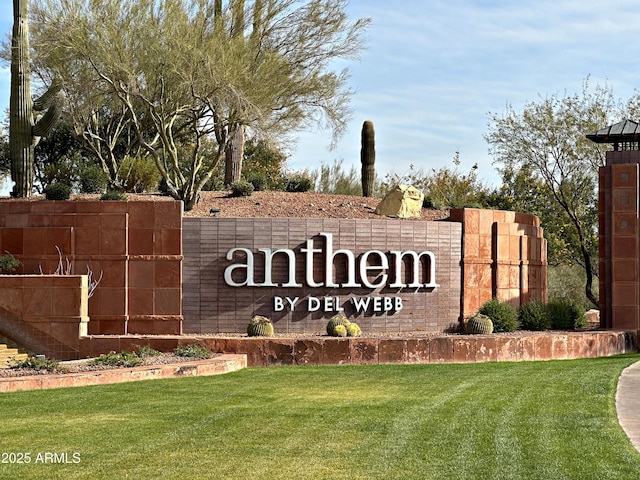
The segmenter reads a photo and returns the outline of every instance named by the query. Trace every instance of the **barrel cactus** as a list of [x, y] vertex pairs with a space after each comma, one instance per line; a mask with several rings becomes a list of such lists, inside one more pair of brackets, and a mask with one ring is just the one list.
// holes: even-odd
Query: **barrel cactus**
[[333, 335], [331, 336], [340, 337], [344, 337], [348, 336], [347, 328], [343, 325], [336, 325], [334, 329], [333, 330]]
[[482, 314], [478, 314], [471, 318], [470, 318], [466, 326], [466, 332], [470, 334], [491, 334], [493, 331], [493, 324], [491, 320], [488, 316]]
[[[333, 336], [346, 336], [346, 327], [352, 323], [342, 314], [338, 314], [331, 318], [327, 324], [326, 330], [328, 335]], [[345, 327], [345, 335], [336, 335], [335, 330], [336, 326], [341, 326]]]
[[273, 325], [269, 319], [263, 316], [257, 315], [252, 318], [247, 328], [247, 332], [249, 336], [262, 336], [271, 337], [274, 333], [274, 329]]
[[351, 322], [350, 324], [345, 327], [346, 328], [346, 332], [348, 337], [357, 337], [361, 335], [361, 329], [357, 323]]
[[370, 120], [366, 120], [363, 124], [361, 135], [361, 157], [362, 171], [361, 176], [363, 195], [365, 197], [374, 197], [375, 173], [375, 133], [373, 124]]

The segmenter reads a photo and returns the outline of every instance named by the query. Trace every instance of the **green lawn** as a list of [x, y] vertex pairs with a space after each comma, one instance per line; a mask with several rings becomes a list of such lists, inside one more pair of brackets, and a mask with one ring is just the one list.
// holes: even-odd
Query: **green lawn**
[[[92, 387], [0, 394], [0, 443], [2, 452], [30, 453], [31, 464], [0, 464], [0, 478], [5, 479], [374, 479], [640, 479], [640, 456], [617, 423], [615, 409], [615, 387], [621, 370], [640, 358], [639, 354], [598, 359], [542, 362], [439, 365], [405, 365], [253, 368], [222, 376], [153, 381]], [[67, 453], [69, 464], [42, 463], [46, 453]]]

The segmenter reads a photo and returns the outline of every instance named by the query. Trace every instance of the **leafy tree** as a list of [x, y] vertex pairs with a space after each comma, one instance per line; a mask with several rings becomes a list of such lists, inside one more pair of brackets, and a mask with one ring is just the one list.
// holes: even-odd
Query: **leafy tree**
[[119, 172], [122, 161], [130, 156], [139, 156], [142, 150], [137, 140], [137, 134], [131, 123], [131, 117], [126, 109], [120, 105], [106, 105], [110, 97], [102, 96], [101, 101], [105, 102], [98, 106], [94, 103], [98, 99], [89, 98], [85, 104], [74, 103], [69, 109], [75, 132], [83, 149], [97, 160], [102, 169], [108, 178], [109, 188], [114, 189], [119, 189]]
[[[119, 104], [126, 112], [126, 120], [136, 134], [137, 144], [153, 158], [160, 172], [168, 194], [184, 201], [186, 211], [195, 205], [200, 191], [209, 180], [228, 149], [237, 126], [246, 126], [257, 132], [268, 132], [274, 135], [324, 120], [336, 135], [342, 133], [348, 114], [348, 100], [351, 93], [345, 86], [346, 72], [337, 73], [329, 69], [329, 62], [338, 58], [352, 58], [360, 49], [367, 20], [347, 21], [344, 0], [313, 0], [300, 5], [294, 0], [231, 2], [223, 10], [221, 1], [153, 0], [39, 0], [36, 16], [38, 33], [36, 47], [40, 66], [63, 76], [66, 84], [81, 81], [92, 89], [72, 88], [64, 91], [71, 97], [73, 93], [105, 99], [107, 105]], [[247, 11], [253, 20], [251, 28], [239, 20]], [[216, 148], [210, 148], [210, 139], [215, 139]]]
[[250, 139], [245, 144], [242, 168], [242, 174], [244, 178], [253, 183], [257, 178], [264, 179], [264, 189], [275, 190], [282, 188], [284, 170], [286, 166], [287, 156], [276, 146], [263, 139]]
[[606, 148], [586, 139], [586, 134], [613, 123], [612, 119], [628, 112], [629, 106], [625, 109], [615, 102], [610, 88], [597, 86], [594, 90], [590, 89], [586, 80], [581, 93], [548, 96], [524, 105], [520, 112], [508, 105], [505, 115], [491, 114], [488, 133], [485, 137], [505, 182], [504, 191], [514, 198], [513, 207], [538, 214], [543, 218], [546, 235], [550, 238], [555, 261], [580, 264], [585, 272], [585, 295], [595, 305], [599, 304], [593, 292], [593, 280], [597, 273], [598, 250], [597, 245], [597, 189], [598, 167], [602, 165]]
[[63, 119], [47, 137], [43, 137], [34, 149], [34, 189], [41, 194], [49, 184], [56, 182], [65, 184], [71, 187], [75, 185], [79, 178], [80, 171], [85, 163], [89, 165], [90, 161], [82, 156], [82, 150], [80, 144], [74, 134], [70, 124]]

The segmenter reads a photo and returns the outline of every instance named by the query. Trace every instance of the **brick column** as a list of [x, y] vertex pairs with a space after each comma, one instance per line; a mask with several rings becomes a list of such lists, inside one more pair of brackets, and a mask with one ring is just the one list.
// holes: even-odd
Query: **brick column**
[[639, 240], [638, 223], [639, 205], [640, 151], [608, 151], [606, 158], [606, 166], [600, 168], [599, 177], [599, 247], [600, 295], [601, 327], [608, 328], [634, 330], [640, 329], [639, 288]]

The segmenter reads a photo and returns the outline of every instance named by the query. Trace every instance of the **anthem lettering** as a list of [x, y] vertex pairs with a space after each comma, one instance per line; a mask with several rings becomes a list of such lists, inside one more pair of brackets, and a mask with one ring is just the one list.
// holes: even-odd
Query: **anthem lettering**
[[[240, 247], [230, 249], [225, 256], [227, 260], [240, 260], [236, 257], [244, 257], [241, 262], [231, 264], [224, 270], [224, 280], [231, 287], [271, 287], [300, 288], [306, 286], [314, 288], [318, 287], [333, 288], [355, 288], [364, 287], [374, 289], [383, 287], [396, 288], [434, 288], [439, 286], [435, 281], [435, 255], [429, 251], [418, 252], [410, 251], [390, 251], [386, 253], [379, 250], [369, 250], [357, 256], [351, 250], [345, 249], [333, 250], [333, 233], [320, 233], [319, 237], [324, 237], [323, 248], [316, 247], [314, 239], [309, 239], [300, 251], [301, 255], [296, 255], [295, 250], [284, 248], [277, 249], [259, 248], [256, 253], [249, 249]], [[273, 280], [273, 263], [277, 255], [286, 260], [286, 281], [278, 283]], [[336, 261], [339, 257], [343, 258], [345, 263], [341, 278], [347, 279], [340, 283], [336, 283]], [[304, 285], [296, 276], [296, 265], [301, 259], [304, 263]], [[264, 271], [257, 275], [255, 257], [260, 254], [263, 259]], [[321, 278], [315, 278], [314, 273], [316, 263], [320, 258], [322, 268]], [[258, 282], [255, 278], [261, 278], [263, 282]]]

